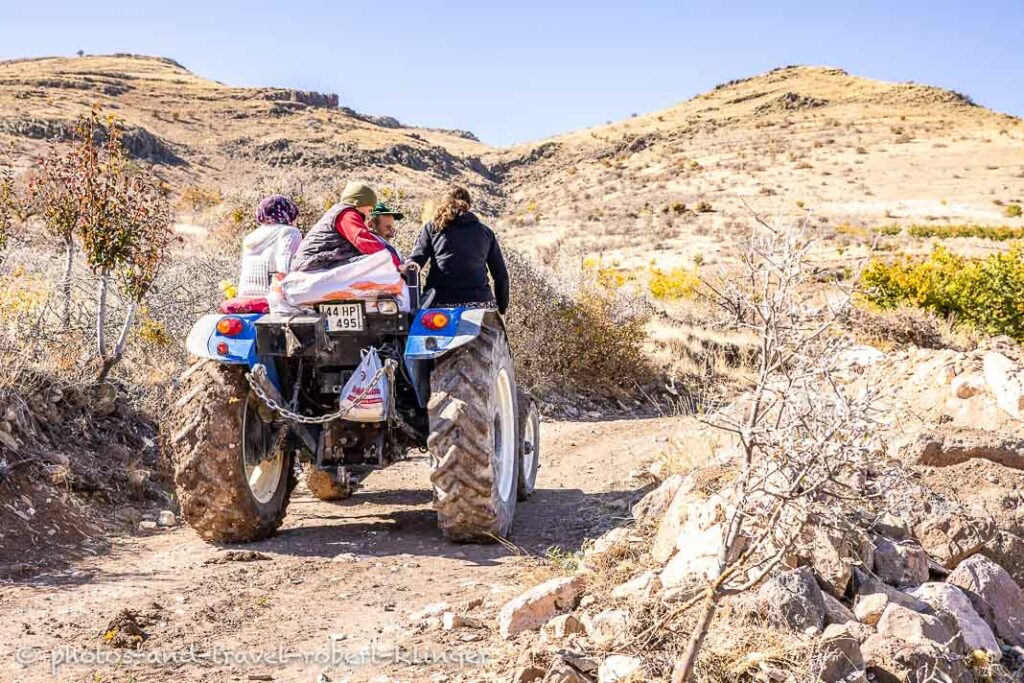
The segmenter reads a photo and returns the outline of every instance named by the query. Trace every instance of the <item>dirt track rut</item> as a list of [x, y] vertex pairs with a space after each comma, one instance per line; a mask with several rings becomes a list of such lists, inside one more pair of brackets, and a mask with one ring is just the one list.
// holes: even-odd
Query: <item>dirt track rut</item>
[[[493, 613], [504, 599], [551, 570], [530, 557], [556, 545], [571, 551], [626, 516], [636, 482], [629, 483], [630, 471], [651, 460], [680, 427], [679, 419], [544, 423], [542, 464], [535, 496], [519, 508], [512, 547], [449, 544], [441, 539], [431, 510], [425, 457], [417, 456], [370, 476], [352, 499], [338, 503], [319, 502], [299, 487], [280, 535], [263, 542], [230, 548], [207, 545], [186, 528], [119, 540], [110, 554], [73, 564], [70, 569], [0, 586], [0, 681], [187, 681], [262, 680], [285, 681], [364, 681], [385, 675], [396, 681], [501, 680], [501, 672], [481, 660], [494, 657]], [[483, 616], [486, 628], [443, 631], [410, 620], [410, 615], [433, 603], [476, 604], [468, 613]], [[136, 610], [147, 638], [137, 651], [112, 648], [102, 640], [107, 625], [121, 609]], [[267, 560], [215, 562], [230, 550], [258, 551]], [[52, 662], [65, 660], [54, 677]]]

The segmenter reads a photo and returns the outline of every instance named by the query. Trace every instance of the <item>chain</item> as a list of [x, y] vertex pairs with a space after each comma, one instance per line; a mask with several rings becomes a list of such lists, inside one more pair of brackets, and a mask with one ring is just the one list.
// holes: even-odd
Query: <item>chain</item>
[[380, 381], [386, 374], [393, 377], [395, 360], [388, 358], [350, 405], [335, 412], [316, 417], [306, 416], [292, 411], [282, 406], [265, 392], [260, 384], [261, 380], [266, 381], [266, 368], [260, 364], [256, 366], [245, 376], [252, 389], [268, 408], [277, 412], [284, 419], [304, 424], [324, 424], [342, 418], [351, 412], [361, 401]]

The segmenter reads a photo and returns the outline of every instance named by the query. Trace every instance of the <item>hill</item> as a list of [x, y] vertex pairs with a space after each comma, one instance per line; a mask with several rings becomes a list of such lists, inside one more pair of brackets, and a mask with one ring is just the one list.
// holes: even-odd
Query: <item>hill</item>
[[459, 180], [475, 187], [488, 182], [487, 171], [477, 157], [488, 149], [468, 133], [408, 127], [389, 117], [366, 116], [340, 105], [337, 95], [273, 88], [235, 88], [195, 75], [173, 60], [131, 55], [16, 60], [0, 63], [0, 143], [22, 164], [41, 149], [45, 139], [68, 137], [77, 117], [97, 106], [121, 117], [129, 128], [126, 139], [130, 152], [140, 160], [158, 165], [165, 178], [177, 186], [189, 183], [225, 188], [248, 183], [260, 172], [283, 168], [305, 176], [358, 174], [383, 182], [397, 181], [412, 188], [436, 189], [442, 181]]
[[846, 223], [861, 226], [901, 223], [1005, 223], [1004, 206], [1024, 198], [1024, 127], [1021, 120], [979, 107], [964, 95], [929, 86], [863, 79], [834, 68], [788, 67], [724, 84], [669, 109], [493, 153], [484, 159], [498, 171], [509, 194], [508, 225], [521, 243], [604, 254], [623, 263], [711, 260], [725, 237], [737, 229], [751, 209], [768, 216], [788, 218], [807, 216], [827, 230]]

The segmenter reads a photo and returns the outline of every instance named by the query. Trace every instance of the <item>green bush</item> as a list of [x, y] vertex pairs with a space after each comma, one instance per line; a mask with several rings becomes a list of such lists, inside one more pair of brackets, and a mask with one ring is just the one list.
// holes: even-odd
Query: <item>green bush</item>
[[954, 254], [940, 246], [925, 260], [905, 258], [890, 262], [875, 260], [867, 267], [862, 276], [865, 300], [883, 310], [910, 305], [930, 310], [959, 324], [967, 324], [985, 333], [1004, 334], [1024, 341], [1024, 247], [1016, 245], [1005, 252], [992, 255], [984, 259], [971, 259]]
[[1024, 210], [1021, 205], [1017, 204], [1009, 204], [1005, 209], [1005, 215], [1012, 218], [1019, 217], [1024, 213]]
[[908, 227], [907, 231], [910, 236], [924, 238], [935, 237], [942, 238], [973, 237], [1001, 241], [1024, 239], [1024, 228], [1002, 225], [996, 226], [972, 224], [940, 225], [930, 225], [916, 224]]

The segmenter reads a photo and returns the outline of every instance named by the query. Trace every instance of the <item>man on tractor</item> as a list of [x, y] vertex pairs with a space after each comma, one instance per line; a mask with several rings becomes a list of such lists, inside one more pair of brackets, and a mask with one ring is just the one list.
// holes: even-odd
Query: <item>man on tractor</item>
[[371, 211], [368, 226], [371, 232], [379, 238], [390, 252], [401, 260], [401, 256], [398, 250], [392, 243], [397, 233], [397, 221], [401, 221], [405, 217], [402, 212], [392, 208], [383, 202], [378, 202]]

